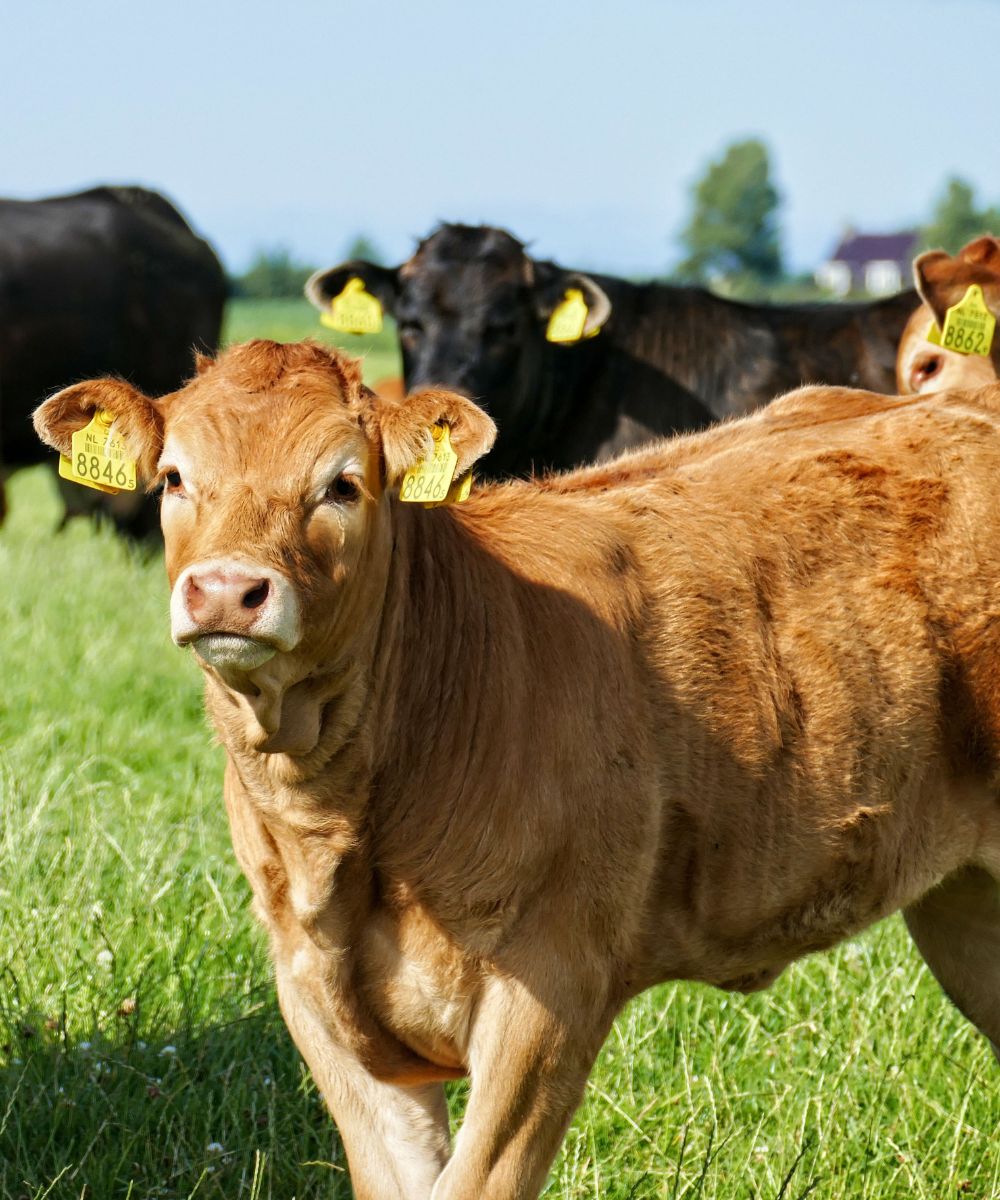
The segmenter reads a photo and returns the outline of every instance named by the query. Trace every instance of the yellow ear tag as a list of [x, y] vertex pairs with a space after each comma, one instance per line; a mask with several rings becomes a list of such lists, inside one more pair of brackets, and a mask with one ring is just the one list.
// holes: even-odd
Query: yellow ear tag
[[411, 467], [403, 477], [399, 495], [403, 502], [433, 504], [442, 503], [448, 500], [458, 458], [450, 443], [450, 431], [447, 423], [439, 422], [430, 430], [433, 440], [433, 447], [431, 455]]
[[935, 322], [926, 336], [927, 341], [963, 354], [987, 356], [990, 352], [996, 324], [996, 319], [985, 304], [981, 286], [974, 284], [969, 286], [962, 300], [948, 309], [943, 330], [939, 330]]
[[585, 336], [584, 329], [588, 314], [588, 309], [581, 290], [576, 288], [567, 288], [563, 299], [554, 309], [549, 319], [545, 336], [549, 342], [565, 344], [579, 341]]
[[116, 494], [122, 490], [134, 491], [136, 487], [136, 463], [129, 456], [124, 439], [113, 429], [114, 415], [99, 409], [89, 423], [71, 436], [71, 457], [60, 456], [59, 475], [76, 483], [110, 494]]
[[354, 275], [347, 282], [342, 290], [331, 302], [331, 312], [321, 312], [320, 319], [322, 324], [337, 331], [358, 335], [379, 333], [383, 325], [383, 311], [380, 301], [366, 290], [363, 280]]
[[470, 494], [472, 482], [472, 472], [468, 471], [459, 479], [454, 482], [449, 489], [445, 502], [448, 504], [464, 502]]

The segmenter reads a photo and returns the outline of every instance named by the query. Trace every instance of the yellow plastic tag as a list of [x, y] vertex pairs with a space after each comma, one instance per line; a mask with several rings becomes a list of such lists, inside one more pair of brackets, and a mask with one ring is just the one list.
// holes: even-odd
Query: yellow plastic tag
[[472, 479], [472, 474], [470, 470], [464, 474], [461, 478], [453, 482], [446, 498], [445, 503], [462, 503], [467, 499], [471, 491]]
[[363, 280], [354, 275], [347, 282], [342, 290], [331, 302], [331, 311], [320, 313], [320, 320], [322, 324], [337, 331], [358, 335], [379, 333], [383, 325], [383, 311], [380, 301], [366, 290]]
[[546, 340], [555, 343], [571, 343], [579, 341], [584, 337], [584, 329], [588, 314], [588, 309], [581, 290], [576, 288], [568, 288], [565, 293], [563, 300], [557, 305], [550, 316], [546, 331]]
[[948, 309], [943, 330], [939, 330], [934, 322], [925, 338], [929, 342], [964, 354], [987, 356], [990, 352], [996, 324], [996, 319], [986, 305], [980, 285], [973, 284], [969, 286], [962, 300]]
[[402, 501], [410, 503], [441, 503], [447, 501], [458, 460], [457, 455], [451, 446], [449, 426], [443, 421], [432, 427], [433, 449], [429, 457], [414, 465], [404, 475], [399, 494]]
[[423, 506], [428, 508], [445, 506], [464, 502], [471, 493], [472, 475], [471, 470], [452, 482], [444, 499], [440, 501], [425, 502]]
[[130, 458], [123, 438], [113, 430], [114, 415], [103, 410], [98, 410], [89, 424], [71, 435], [71, 457], [60, 456], [59, 473], [62, 478], [112, 495], [124, 490], [132, 491], [136, 489], [136, 462]]

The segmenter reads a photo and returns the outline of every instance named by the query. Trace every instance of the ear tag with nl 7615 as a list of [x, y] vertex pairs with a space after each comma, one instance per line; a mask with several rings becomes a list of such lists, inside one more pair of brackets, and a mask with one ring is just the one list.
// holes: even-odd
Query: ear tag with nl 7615
[[320, 319], [322, 324], [337, 331], [358, 335], [379, 333], [383, 324], [383, 312], [381, 302], [367, 291], [363, 280], [357, 276], [352, 276], [338, 295], [332, 299], [330, 312], [321, 312]]
[[968, 355], [988, 355], [991, 348], [996, 323], [996, 319], [985, 303], [981, 287], [975, 284], [969, 286], [962, 300], [947, 310], [943, 329], [939, 330], [933, 323], [925, 339], [932, 343]]
[[89, 424], [71, 435], [71, 457], [60, 456], [59, 475], [78, 484], [111, 494], [125, 490], [132, 491], [136, 489], [136, 463], [129, 455], [124, 439], [113, 429], [114, 415], [106, 411], [97, 410]]
[[439, 422], [431, 428], [433, 447], [430, 455], [410, 468], [403, 477], [399, 495], [400, 500], [409, 503], [439, 504], [464, 500], [468, 494], [467, 475], [453, 491], [452, 486], [458, 457], [450, 442], [450, 428], [446, 422]]

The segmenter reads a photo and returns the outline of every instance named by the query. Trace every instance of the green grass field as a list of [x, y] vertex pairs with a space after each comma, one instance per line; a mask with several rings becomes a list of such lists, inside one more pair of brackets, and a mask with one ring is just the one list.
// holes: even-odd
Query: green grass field
[[388, 317], [381, 333], [370, 337], [339, 334], [321, 325], [317, 312], [306, 299], [289, 298], [269, 300], [232, 300], [227, 306], [222, 337], [225, 343], [244, 341], [254, 337], [269, 337], [279, 341], [292, 341], [311, 338], [336, 346], [363, 360], [366, 378], [372, 384], [384, 378], [402, 375], [394, 322]]
[[[50, 478], [42, 467], [14, 477], [9, 521], [0, 532], [0, 806], [0, 1200], [164, 1198], [305, 1200], [351, 1195], [336, 1134], [284, 1028], [274, 998], [264, 938], [248, 914], [249, 891], [232, 858], [221, 796], [222, 757], [202, 716], [199, 671], [168, 639], [166, 588], [160, 561], [131, 551], [109, 533], [79, 524], [56, 536], [57, 503]], [[632, 1003], [615, 1024], [553, 1172], [546, 1196], [728, 1200], [1000, 1198], [1000, 1071], [982, 1041], [946, 1002], [894, 918], [837, 951], [796, 965], [768, 991], [744, 999], [689, 984], [662, 986]], [[228, 334], [298, 336], [301, 310], [273, 311], [274, 325], [254, 326], [247, 311], [233, 311]], [[366, 364], [370, 378], [389, 373], [372, 350]], [[465, 1092], [453, 1092], [456, 1116]]]

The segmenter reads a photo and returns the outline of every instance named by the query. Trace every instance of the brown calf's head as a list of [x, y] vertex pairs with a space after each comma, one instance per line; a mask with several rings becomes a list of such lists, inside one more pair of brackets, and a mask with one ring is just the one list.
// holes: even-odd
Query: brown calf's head
[[962, 300], [971, 283], [981, 286], [986, 305], [995, 316], [1000, 315], [1000, 240], [985, 235], [969, 243], [953, 257], [939, 250], [925, 252], [914, 260], [915, 285], [924, 303], [912, 316], [901, 339], [897, 360], [897, 382], [902, 393], [943, 390], [951, 387], [970, 388], [994, 381], [1000, 373], [1000, 335], [995, 336], [990, 357], [962, 354], [927, 341], [926, 335], [934, 322], [942, 329], [949, 308]]
[[362, 384], [357, 362], [316, 344], [258, 341], [231, 348], [215, 359], [199, 359], [197, 375], [182, 389], [154, 401], [122, 381], [104, 379], [75, 385], [48, 399], [35, 413], [35, 428], [46, 443], [67, 454], [72, 433], [86, 425], [97, 407], [110, 412], [146, 479], [163, 487], [161, 518], [171, 592], [171, 629], [177, 644], [192, 644], [203, 666], [243, 695], [284, 688], [324, 668], [335, 669], [350, 641], [374, 632], [392, 544], [390, 495], [408, 469], [428, 453], [434, 423], [447, 420], [461, 473], [491, 446], [496, 427], [472, 402], [447, 392], [424, 390], [397, 402], [378, 397]]
[[922, 304], [909, 318], [899, 342], [896, 363], [897, 390], [903, 395], [952, 389], [968, 389], [994, 382], [998, 376], [990, 358], [977, 355], [966, 355], [928, 341], [927, 335], [937, 320], [927, 304]]

